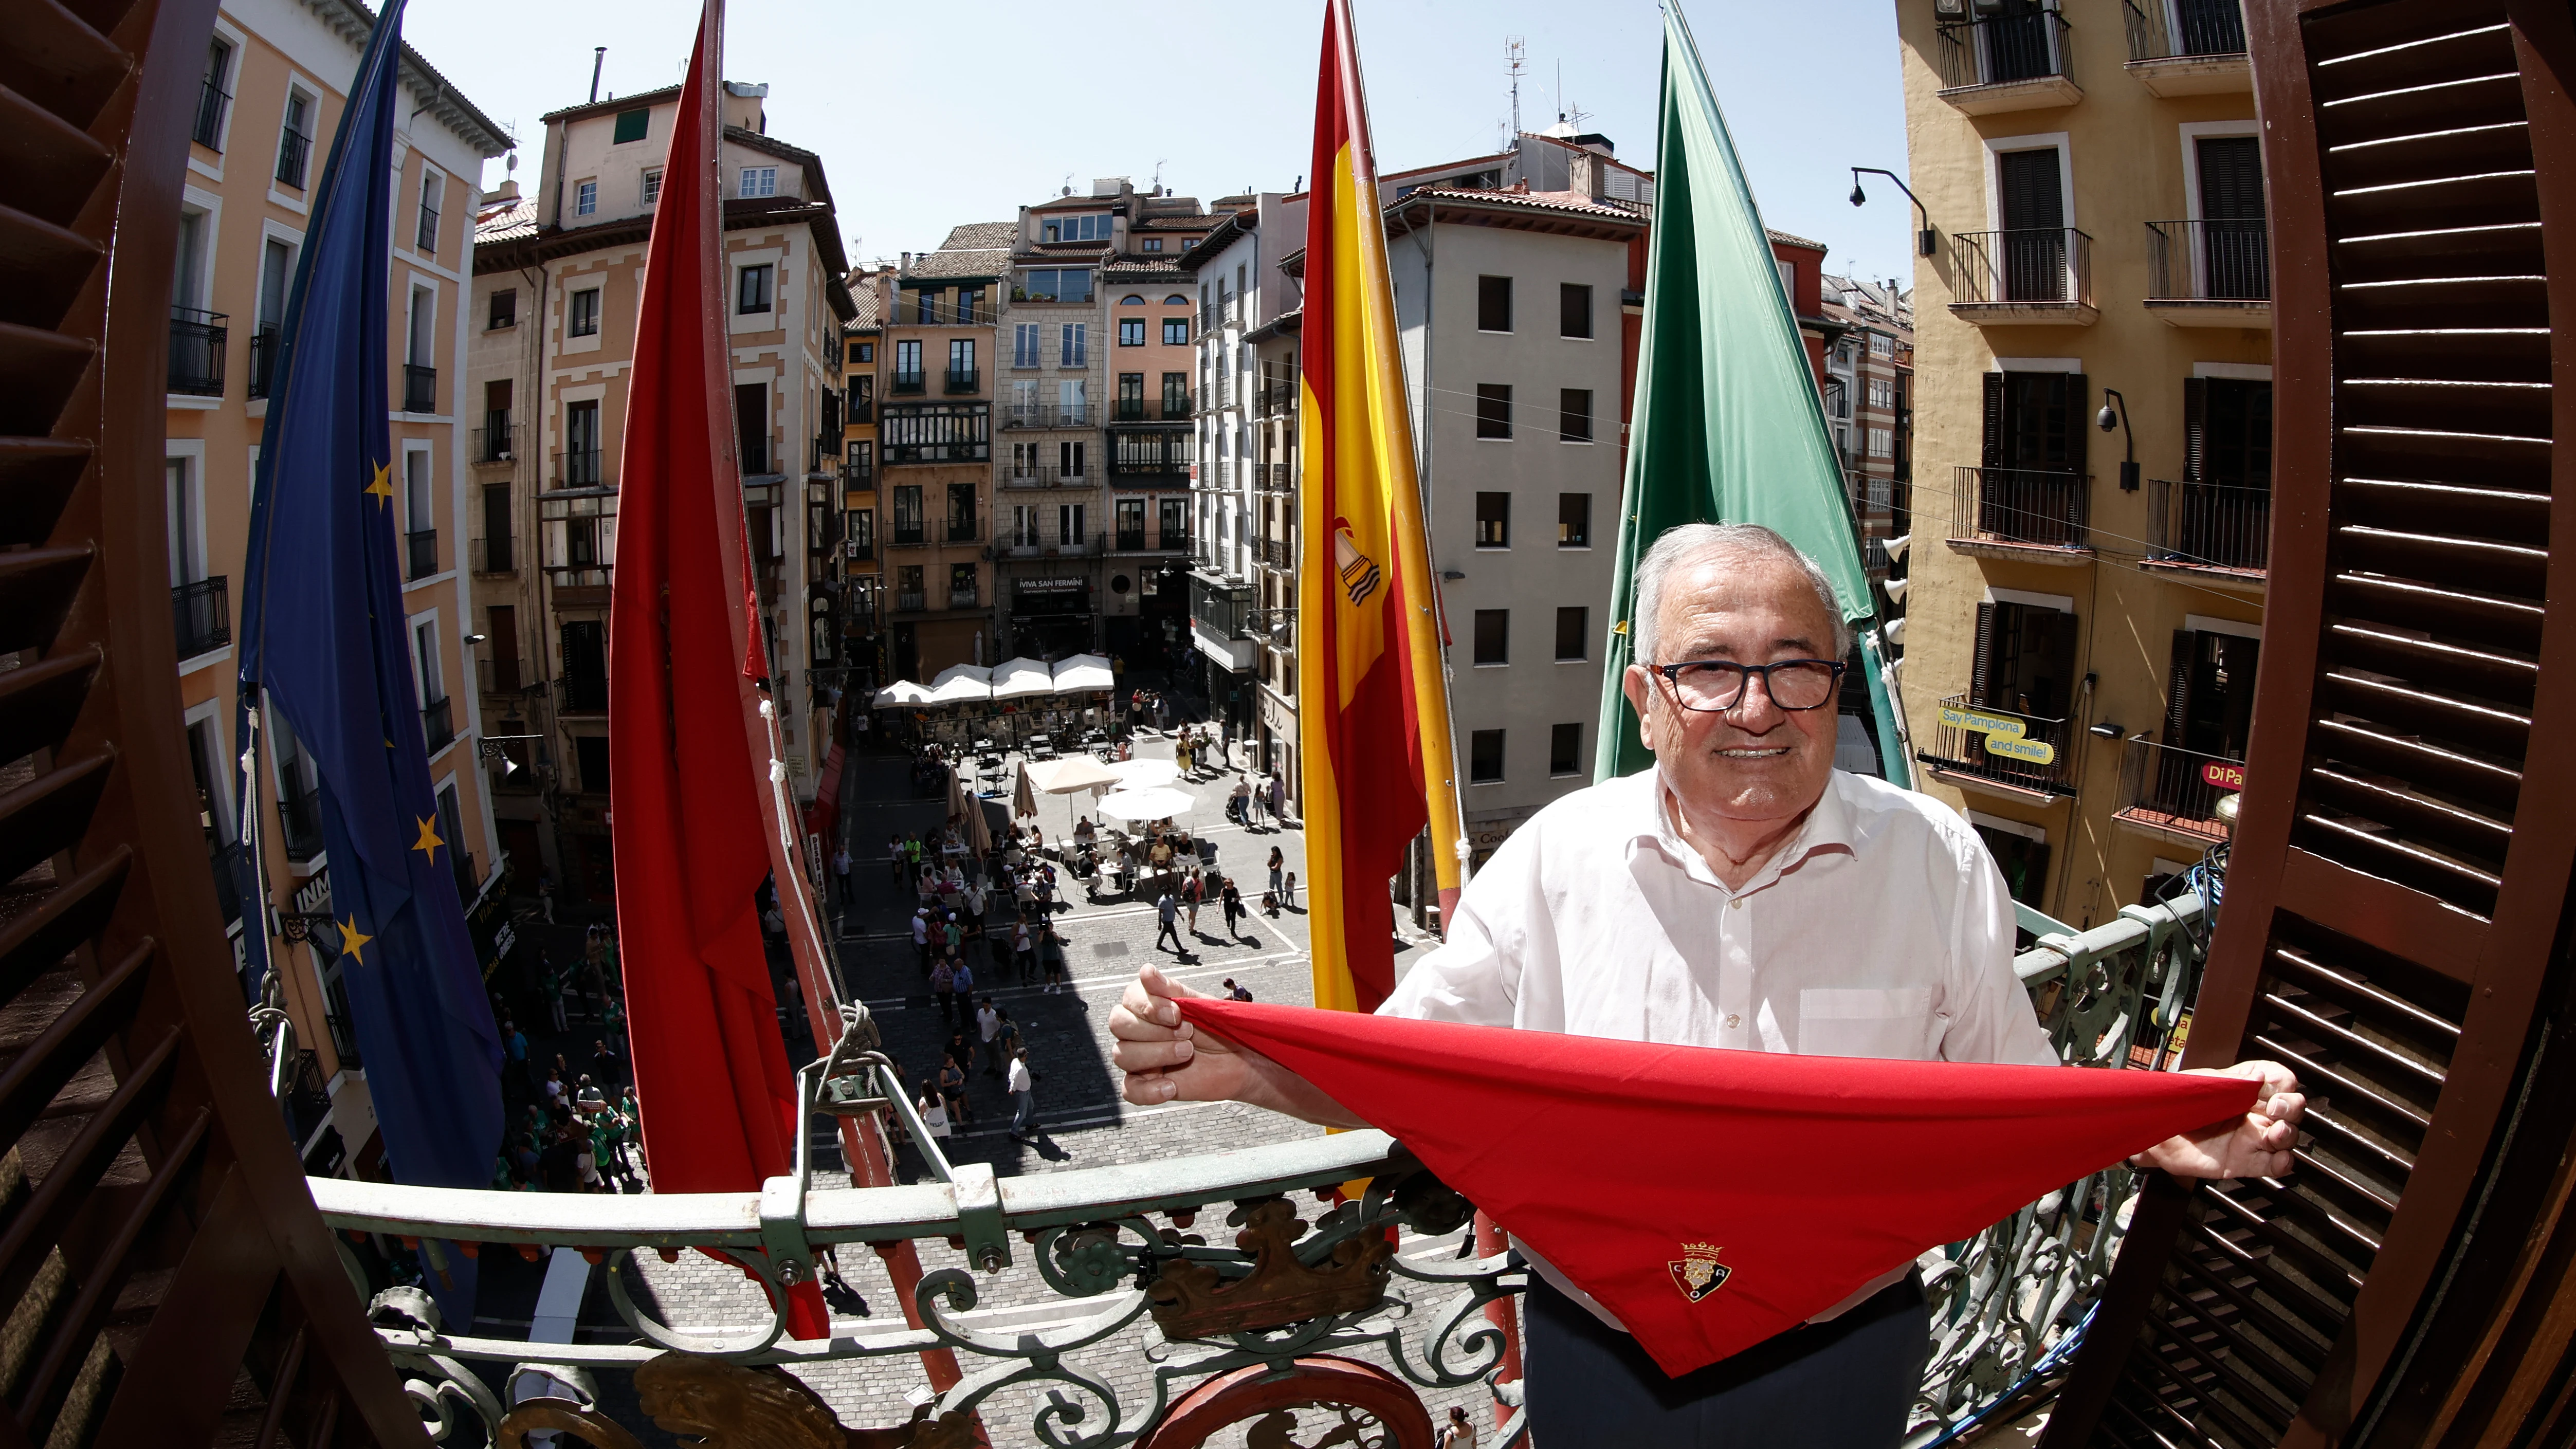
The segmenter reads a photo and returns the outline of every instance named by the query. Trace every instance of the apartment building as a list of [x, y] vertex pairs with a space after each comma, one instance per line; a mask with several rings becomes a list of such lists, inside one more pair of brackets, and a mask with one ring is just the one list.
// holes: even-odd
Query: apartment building
[[1842, 464], [1866, 570], [1876, 581], [1888, 578], [1887, 541], [1905, 533], [1910, 510], [1913, 346], [1911, 297], [1893, 284], [1822, 275], [1822, 314], [1836, 333], [1824, 356], [1826, 409]]
[[989, 665], [1009, 656], [994, 652], [991, 532], [998, 299], [1011, 276], [1012, 222], [958, 225], [937, 251], [905, 254], [886, 298], [879, 357], [878, 454], [886, 512], [878, 540], [888, 581], [889, 668], [893, 678], [927, 680], [956, 663]]
[[1899, 0], [1912, 179], [1942, 242], [1916, 269], [1916, 446], [1925, 475], [1914, 490], [1902, 693], [1927, 787], [1969, 813], [2022, 901], [2079, 927], [2099, 923], [2225, 838], [2218, 804], [2243, 782], [2242, 758], [2261, 637], [2269, 512], [2270, 350], [2269, 264], [2259, 140], [2239, 9], [2231, 0], [2164, 0], [2125, 7], [2125, 25], [2048, 4], [1987, 13], [1937, 0]]
[[[237, 834], [237, 666], [233, 644], [252, 484], [267, 408], [269, 373], [325, 160], [375, 17], [352, 0], [236, 0], [217, 11], [190, 138], [174, 282], [165, 424], [170, 564], [184, 719], [209, 851]], [[506, 150], [512, 138], [407, 46], [402, 59], [387, 329], [393, 469], [415, 675], [442, 839], [449, 842], [477, 948], [488, 966], [497, 957], [502, 853], [475, 760], [481, 725], [468, 654], [474, 623], [466, 574], [466, 281], [473, 259], [472, 204], [483, 159]], [[381, 1158], [339, 980], [340, 960], [305, 929], [330, 909], [330, 864], [322, 844], [318, 777], [284, 721], [271, 713], [257, 804], [270, 900], [245, 903], [229, 870], [215, 869], [217, 893], [241, 961], [246, 930], [264, 929], [309, 1076], [302, 1089], [329, 1093], [333, 1108], [303, 1147], [310, 1170], [328, 1175]]]
[[[619, 466], [645, 256], [679, 99], [678, 86], [550, 112], [535, 191], [492, 197], [474, 260], [471, 324], [478, 329], [468, 407], [484, 422], [471, 461], [480, 529], [474, 599], [482, 623], [485, 706], [508, 741], [491, 767], [504, 845], [536, 852], [568, 893], [606, 903], [615, 889], [608, 828], [607, 621], [614, 565]], [[810, 795], [829, 741], [828, 710], [839, 665], [824, 562], [837, 541], [843, 326], [855, 318], [829, 187], [819, 157], [766, 135], [765, 86], [726, 82], [721, 164], [727, 340], [753, 570], [790, 769], [800, 796]]]
[[842, 522], [837, 571], [843, 689], [862, 693], [892, 678], [884, 654], [884, 581], [879, 534], [877, 394], [884, 320], [891, 309], [893, 270], [860, 268], [845, 281], [854, 305], [854, 315], [842, 328], [843, 409]]

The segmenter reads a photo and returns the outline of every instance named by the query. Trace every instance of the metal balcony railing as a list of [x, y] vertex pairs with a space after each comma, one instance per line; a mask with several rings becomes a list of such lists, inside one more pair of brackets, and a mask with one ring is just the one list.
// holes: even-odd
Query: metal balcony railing
[[1954, 233], [1950, 239], [1955, 271], [1955, 302], [1967, 304], [2011, 303], [2085, 307], [2093, 305], [2090, 271], [2090, 236], [2072, 227]]
[[1294, 565], [1293, 547], [1287, 540], [1264, 538], [1255, 541], [1256, 554], [1262, 563], [1277, 568], [1288, 568]]
[[2205, 219], [2149, 222], [2151, 271], [2150, 301], [2268, 301], [2271, 295], [2267, 222], [2260, 219]]
[[927, 607], [926, 595], [921, 592], [899, 592], [894, 595], [894, 607], [896, 612], [925, 612]]
[[951, 610], [972, 610], [980, 607], [978, 592], [973, 589], [951, 589], [946, 595], [948, 606]]
[[411, 530], [405, 534], [406, 562], [406, 579], [412, 582], [438, 572], [438, 531], [434, 529]]
[[966, 368], [950, 367], [944, 371], [944, 391], [950, 394], [974, 393], [980, 387], [980, 369], [970, 367]]
[[2074, 795], [2074, 771], [2068, 755], [2069, 721], [1970, 704], [1967, 694], [1949, 696], [1941, 702], [1929, 749], [1918, 751], [1925, 763], [1950, 772], [2051, 795]]
[[437, 369], [433, 366], [407, 362], [403, 368], [403, 412], [419, 414], [433, 414], [437, 412]]
[[2228, 839], [2230, 827], [2217, 816], [2218, 802], [2244, 789], [2246, 777], [2241, 759], [2209, 755], [2160, 743], [2141, 733], [2124, 741], [2119, 807], [2114, 818], [2210, 844]]
[[2261, 574], [2267, 570], [2271, 496], [2270, 488], [2149, 479], [2147, 563]]
[[977, 542], [983, 537], [979, 519], [950, 519], [944, 527], [944, 541], [951, 544]]
[[[757, 1303], [784, 1304], [821, 1249], [918, 1241], [926, 1257], [955, 1242], [984, 1300], [1020, 1305], [1002, 1332], [953, 1316], [963, 1289], [917, 1294], [923, 1330], [845, 1334], [794, 1350], [800, 1363], [854, 1369], [935, 1346], [955, 1348], [967, 1373], [929, 1406], [930, 1422], [962, 1426], [979, 1414], [996, 1444], [1057, 1438], [1065, 1395], [1080, 1395], [1086, 1419], [1127, 1438], [1218, 1374], [1261, 1363], [1236, 1345], [1294, 1327], [1297, 1352], [1346, 1354], [1376, 1344], [1408, 1385], [1398, 1393], [1475, 1384], [1500, 1365], [1499, 1335], [1469, 1336], [1487, 1302], [1509, 1303], [1528, 1278], [1511, 1256], [1460, 1257], [1474, 1205], [1428, 1178], [1388, 1134], [1368, 1129], [1203, 1155], [997, 1179], [982, 1164], [954, 1164], [911, 1107], [913, 1085], [858, 1042], [875, 1028], [866, 1022], [840, 1050], [799, 1070], [794, 1142], [809, 1143], [830, 1113], [849, 1111], [863, 1134], [898, 1127], [920, 1150], [925, 1182], [911, 1187], [825, 1188], [804, 1152], [765, 1215], [760, 1192], [657, 1194], [651, 1220], [566, 1209], [561, 1198], [410, 1187], [351, 1178], [311, 1178], [308, 1189], [328, 1226], [350, 1234], [488, 1243], [538, 1256], [557, 1244], [604, 1255], [616, 1282], [643, 1281], [651, 1292], [611, 1294], [626, 1330], [578, 1348], [608, 1417], [636, 1400], [631, 1378], [678, 1334], [748, 1344], [776, 1338], [773, 1324], [724, 1331], [692, 1295], [656, 1253], [698, 1248], [760, 1276]], [[1910, 1430], [1926, 1440], [1967, 1425], [2062, 1352], [2105, 1285], [2144, 1175], [2112, 1165], [1931, 1256], [1926, 1278], [1947, 1308], [1935, 1316]], [[2070, 1065], [2126, 1070], [2148, 1024], [2184, 1006], [2208, 935], [2199, 898], [2187, 894], [2079, 932], [2032, 916], [2051, 941], [2012, 964], [2061, 1060]], [[370, 1316], [424, 1394], [477, 1416], [495, 1443], [508, 1404], [485, 1384], [531, 1355], [525, 1337], [479, 1337], [471, 1324], [435, 1328], [426, 1293], [398, 1287], [376, 1295]], [[1349, 1244], [1400, 1243], [1383, 1266], [1329, 1301], [1245, 1293], [1228, 1302], [1156, 1301], [1148, 1287], [1203, 1267], [1213, 1281], [1240, 1283], [1262, 1262], [1333, 1263]], [[1251, 1204], [1251, 1250], [1214, 1231], [1202, 1247], [1161, 1229], [1230, 1202]], [[1291, 1203], [1355, 1177], [1375, 1180], [1346, 1213], [1298, 1224]], [[1175, 1346], [1144, 1384], [1107, 1370], [1133, 1361], [1138, 1334]], [[1006, 1425], [1006, 1408], [1035, 1417]]]
[[2046, 9], [1967, 22], [1939, 24], [1936, 33], [1943, 90], [2016, 83], [2058, 77], [2073, 79], [2068, 67], [2072, 50], [2071, 27], [2060, 12]]
[[919, 525], [906, 526], [899, 524], [893, 528], [887, 541], [892, 547], [911, 547], [924, 546], [928, 541], [925, 529]]
[[1087, 405], [1040, 404], [1026, 407], [1015, 405], [1005, 410], [1002, 425], [1009, 428], [1080, 428], [1092, 426], [1092, 414]]
[[2134, 0], [2122, 0], [2129, 55], [2132, 62], [2187, 57], [2242, 56], [2247, 50], [2241, 0], [2170, 0], [2150, 0], [2144, 8]]
[[177, 659], [185, 660], [223, 647], [232, 641], [227, 577], [216, 576], [172, 587]]
[[603, 465], [602, 451], [594, 450], [564, 452], [554, 455], [554, 481], [557, 489], [606, 486], [607, 481]]
[[453, 713], [450, 699], [440, 698], [426, 703], [420, 709], [420, 713], [426, 750], [433, 755], [454, 741]]
[[515, 695], [522, 692], [527, 682], [522, 659], [517, 657], [496, 657], [477, 661], [478, 685], [484, 695]]
[[506, 410], [491, 410], [486, 412], [486, 424], [472, 432], [470, 457], [477, 463], [488, 464], [512, 461], [516, 450], [516, 433], [510, 412]]
[[1159, 548], [1167, 552], [1190, 552], [1193, 547], [1191, 536], [1186, 527], [1176, 528], [1165, 527], [1158, 530], [1157, 539]]
[[990, 306], [974, 307], [943, 306], [932, 308], [926, 317], [917, 305], [905, 306], [899, 305], [895, 316], [889, 325], [900, 327], [934, 326], [939, 327], [964, 326], [989, 327], [997, 324], [998, 312]]
[[220, 397], [224, 392], [226, 351], [228, 342], [228, 314], [174, 306], [171, 317], [167, 392], [183, 395]]
[[1116, 400], [1110, 421], [1123, 423], [1146, 422], [1177, 422], [1190, 420], [1193, 415], [1188, 397], [1183, 396], [1156, 399], [1122, 398]]
[[1020, 490], [1065, 488], [1084, 489], [1092, 487], [1097, 480], [1094, 475], [1086, 471], [1069, 472], [1058, 468], [1024, 468], [1005, 473], [1000, 481], [1003, 488]]
[[415, 235], [416, 251], [435, 254], [441, 212], [437, 209], [425, 205], [420, 208]]
[[249, 346], [249, 373], [246, 396], [253, 401], [268, 396], [276, 355], [281, 339], [281, 328], [273, 324], [260, 324], [252, 333]]
[[224, 126], [224, 118], [233, 97], [221, 87], [216, 77], [208, 76], [201, 84], [201, 91], [191, 134], [193, 142], [220, 152]]
[[861, 398], [848, 402], [845, 426], [866, 425], [874, 422], [875, 406], [872, 399]]
[[1952, 536], [1963, 541], [1986, 540], [2063, 548], [2089, 548], [2089, 477], [2071, 471], [1959, 467], [1955, 473]]
[[896, 371], [889, 376], [888, 391], [894, 394], [920, 394], [926, 390], [926, 374], [917, 371], [913, 372]]
[[753, 435], [739, 439], [739, 462], [741, 470], [746, 476], [766, 474], [772, 471], [773, 464], [770, 440], [766, 435]]
[[569, 714], [604, 713], [608, 707], [608, 685], [604, 675], [591, 676], [567, 674], [556, 681], [559, 711]]
[[280, 184], [299, 190], [305, 188], [311, 141], [310, 135], [288, 128], [281, 131], [278, 161], [273, 178]]
[[309, 859], [324, 850], [320, 822], [320, 800], [318, 784], [299, 788], [288, 787], [279, 797], [279, 812], [286, 851], [290, 859], [300, 861]]
[[1260, 416], [1267, 418], [1287, 415], [1298, 402], [1299, 388], [1294, 381], [1274, 381], [1263, 383], [1258, 389], [1256, 406]]

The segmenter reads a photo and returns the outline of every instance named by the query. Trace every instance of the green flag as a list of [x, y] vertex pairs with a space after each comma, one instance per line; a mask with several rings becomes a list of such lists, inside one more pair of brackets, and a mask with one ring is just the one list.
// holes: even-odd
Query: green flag
[[[1654, 216], [1621, 520], [1594, 778], [1631, 774], [1652, 762], [1620, 684], [1631, 655], [1630, 613], [1635, 565], [1658, 536], [1675, 525], [1699, 522], [1758, 522], [1780, 533], [1818, 563], [1833, 583], [1845, 617], [1859, 624], [1875, 612], [1837, 459], [1807, 356], [1760, 217], [1679, 5], [1668, 3]], [[1906, 748], [1892, 710], [1877, 629], [1863, 626], [1861, 649], [1887, 779], [1911, 785]]]

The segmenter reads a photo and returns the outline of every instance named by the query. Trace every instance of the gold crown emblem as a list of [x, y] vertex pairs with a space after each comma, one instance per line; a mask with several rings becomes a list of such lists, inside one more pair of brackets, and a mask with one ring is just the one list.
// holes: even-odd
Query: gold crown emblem
[[1706, 1243], [1685, 1243], [1680, 1246], [1686, 1256], [1697, 1258], [1702, 1257], [1714, 1259], [1723, 1251], [1721, 1247]]
[[1704, 1242], [1680, 1244], [1683, 1258], [1668, 1262], [1668, 1268], [1676, 1285], [1689, 1303], [1697, 1304], [1723, 1286], [1732, 1275], [1734, 1269], [1718, 1261], [1721, 1247]]

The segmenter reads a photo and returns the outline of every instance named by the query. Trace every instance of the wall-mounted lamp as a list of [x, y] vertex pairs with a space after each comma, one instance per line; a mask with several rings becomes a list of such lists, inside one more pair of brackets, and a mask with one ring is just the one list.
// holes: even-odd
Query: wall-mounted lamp
[[2119, 739], [2123, 733], [2122, 727], [2116, 722], [2104, 721], [2088, 726], [2088, 732], [2094, 736], [2106, 739]]
[[2125, 434], [2127, 454], [2119, 470], [2119, 486], [2123, 491], [2136, 492], [2140, 486], [2140, 469], [2134, 457], [2134, 433], [2130, 430], [2125, 410], [2125, 399], [2116, 389], [2104, 388], [2106, 401], [2097, 416], [2097, 426], [2106, 433], [2118, 428]]
[[1849, 199], [1855, 207], [1864, 205], [1867, 198], [1858, 178], [1863, 173], [1878, 174], [1886, 177], [1899, 187], [1914, 205], [1921, 223], [1918, 239], [1919, 256], [1929, 258], [1935, 254], [1938, 233], [1928, 219], [1928, 211], [1901, 178], [1891, 171], [1880, 168], [1851, 167], [1854, 183]]

